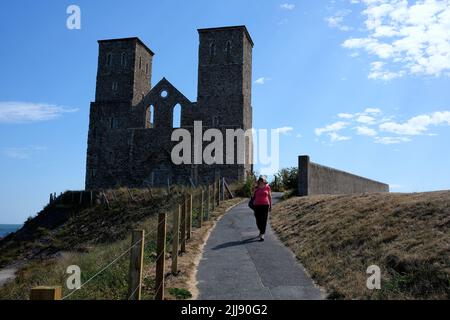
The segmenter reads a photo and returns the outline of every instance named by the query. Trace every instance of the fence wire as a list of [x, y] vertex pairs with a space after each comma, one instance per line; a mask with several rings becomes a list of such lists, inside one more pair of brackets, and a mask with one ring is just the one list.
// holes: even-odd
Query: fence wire
[[[188, 206], [191, 210], [192, 215], [195, 213], [196, 220], [200, 221], [201, 210], [203, 209], [203, 221], [206, 221], [210, 219], [211, 214], [217, 206], [217, 202], [226, 200], [226, 193], [222, 189], [224, 185], [222, 182], [219, 190], [217, 180], [215, 183], [209, 185], [204, 188], [191, 189], [190, 187], [188, 192], [181, 192], [192, 196], [192, 206]], [[63, 297], [62, 300], [66, 300], [104, 272], [110, 268], [142, 241], [142, 238], [129, 247], [110, 262], [98, 271], [91, 277], [81, 284], [79, 288], [75, 289]], [[164, 220], [157, 223], [158, 224], [148, 231], [144, 229], [146, 235], [157, 233], [160, 226], [164, 223], [166, 223], [166, 229], [168, 225], [173, 238], [173, 227], [174, 223], [173, 218], [173, 214], [167, 214]], [[186, 201], [190, 200], [189, 196], [187, 197], [182, 196], [179, 204], [183, 207], [182, 210], [186, 210]], [[140, 285], [138, 285], [129, 296], [127, 300], [131, 299], [140, 287]], [[158, 261], [164, 254], [168, 250], [164, 250], [157, 256], [155, 261]], [[143, 246], [155, 241], [153, 237], [144, 242]], [[155, 289], [155, 293], [161, 289], [162, 283]], [[173, 209], [177, 211], [180, 209], [178, 205]], [[116, 200], [116, 194], [113, 194], [113, 199]], [[151, 198], [153, 198], [152, 192], [150, 191]], [[184, 220], [180, 217], [180, 222]], [[203, 192], [203, 200], [202, 197], [202, 190]], [[222, 199], [222, 193], [224, 196]]]

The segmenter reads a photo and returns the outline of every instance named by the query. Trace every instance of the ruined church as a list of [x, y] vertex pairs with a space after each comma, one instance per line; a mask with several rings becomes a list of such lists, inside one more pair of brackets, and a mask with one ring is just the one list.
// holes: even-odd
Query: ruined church
[[239, 129], [246, 130], [252, 128], [252, 108], [251, 101], [252, 79], [252, 54], [253, 42], [245, 26], [198, 29], [199, 37], [197, 102], [193, 102], [187, 98], [164, 77], [153, 88], [151, 84], [153, 52], [137, 37], [98, 41], [99, 49], [95, 101], [90, 104], [90, 112], [85, 187], [89, 189], [114, 188], [122, 186], [133, 187], [146, 187], [173, 184], [192, 184], [196, 185], [209, 183], [219, 176], [234, 181], [242, 179], [252, 172], [252, 146], [246, 143], [245, 163], [223, 164], [185, 164], [175, 165], [171, 158], [171, 151], [176, 142], [171, 141], [172, 131], [177, 128], [174, 122], [174, 108], [181, 108], [179, 127], [193, 132], [194, 121], [202, 121], [203, 130], [210, 128], [217, 128], [223, 132], [227, 129]]

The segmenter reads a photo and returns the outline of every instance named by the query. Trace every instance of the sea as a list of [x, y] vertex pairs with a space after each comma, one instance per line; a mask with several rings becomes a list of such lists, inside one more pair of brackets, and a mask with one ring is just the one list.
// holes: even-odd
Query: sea
[[19, 229], [24, 225], [20, 224], [0, 224], [0, 238], [4, 238], [5, 237], [9, 234]]

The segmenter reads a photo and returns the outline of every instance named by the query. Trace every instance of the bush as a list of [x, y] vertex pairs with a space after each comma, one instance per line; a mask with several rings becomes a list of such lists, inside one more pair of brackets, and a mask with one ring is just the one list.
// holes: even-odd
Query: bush
[[256, 183], [256, 179], [254, 175], [248, 175], [245, 181], [239, 183], [236, 190], [236, 195], [242, 197], [251, 197], [253, 193], [254, 187]]
[[275, 173], [274, 179], [270, 185], [272, 190], [274, 191], [278, 191], [282, 192], [286, 190], [293, 190], [293, 191], [297, 190], [298, 180], [298, 168], [296, 167], [292, 167], [288, 168], [284, 168], [280, 170], [276, 175]]

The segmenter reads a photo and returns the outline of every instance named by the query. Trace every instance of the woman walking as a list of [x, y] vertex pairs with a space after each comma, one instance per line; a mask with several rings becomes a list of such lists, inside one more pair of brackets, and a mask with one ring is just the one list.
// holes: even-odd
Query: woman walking
[[265, 234], [268, 217], [269, 210], [271, 210], [272, 204], [271, 190], [269, 184], [264, 176], [260, 176], [257, 182], [257, 185], [255, 189], [253, 202], [254, 208], [254, 212], [256, 220], [256, 223], [260, 233], [259, 238], [260, 241], [264, 241], [264, 234]]

